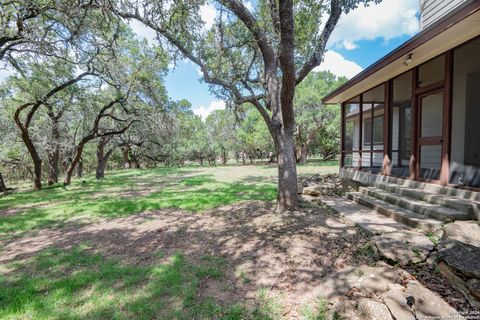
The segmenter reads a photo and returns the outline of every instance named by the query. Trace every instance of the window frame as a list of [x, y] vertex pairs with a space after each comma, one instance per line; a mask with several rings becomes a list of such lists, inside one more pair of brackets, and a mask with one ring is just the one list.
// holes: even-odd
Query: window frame
[[[369, 118], [365, 119], [363, 124], [365, 129], [363, 140], [363, 145], [366, 146], [374, 146], [383, 145], [384, 143], [384, 114], [379, 115], [372, 117], [374, 118]], [[375, 134], [376, 130], [374, 130], [374, 128], [375, 120], [379, 118], [381, 118], [380, 122], [382, 126], [381, 135], [381, 141], [375, 141]], [[368, 124], [367, 126], [367, 121], [371, 122], [373, 123], [369, 126]], [[368, 128], [371, 128], [371, 131], [367, 133]], [[372, 141], [367, 141], [367, 138], [373, 140], [373, 144]]]

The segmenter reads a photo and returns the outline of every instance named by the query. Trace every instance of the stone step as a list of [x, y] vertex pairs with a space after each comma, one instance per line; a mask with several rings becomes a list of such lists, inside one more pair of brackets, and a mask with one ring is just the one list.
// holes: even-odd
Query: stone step
[[416, 228], [428, 231], [434, 231], [442, 228], [443, 223], [442, 222], [419, 214], [407, 209], [405, 209], [389, 203], [370, 196], [360, 192], [347, 193], [347, 198], [359, 204], [372, 209], [379, 213], [408, 226], [412, 228]]
[[373, 187], [363, 187], [359, 188], [360, 192], [370, 196], [412, 211], [431, 218], [443, 221], [468, 220], [473, 219], [473, 215], [472, 213], [444, 207], [440, 205], [417, 200], [404, 196], [392, 193]]
[[442, 186], [435, 184], [393, 177], [394, 176], [386, 176], [359, 171], [357, 169], [349, 168], [342, 168], [340, 171], [340, 177], [344, 179], [350, 179], [368, 185], [373, 185], [379, 182], [384, 182], [392, 184], [396, 184], [401, 186], [419, 189], [436, 194], [441, 194], [454, 197], [462, 198], [480, 203], [480, 192], [447, 186]]
[[473, 214], [478, 211], [480, 211], [480, 203], [462, 198], [444, 195], [412, 187], [402, 186], [397, 184], [384, 182], [378, 182], [374, 184], [378, 188], [388, 192], [397, 194], [405, 196], [411, 198], [431, 203], [458, 210], [464, 212], [468, 212]]
[[323, 196], [314, 199], [319, 202], [338, 213], [342, 217], [354, 224], [366, 232], [372, 235], [376, 235], [388, 233], [407, 232], [411, 230], [409, 227], [391, 218], [381, 214], [372, 209], [345, 198], [330, 196]]

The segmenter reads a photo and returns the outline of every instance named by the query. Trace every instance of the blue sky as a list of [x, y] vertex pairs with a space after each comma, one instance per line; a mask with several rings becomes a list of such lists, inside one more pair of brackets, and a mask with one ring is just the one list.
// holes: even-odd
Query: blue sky
[[[361, 7], [342, 17], [328, 44], [328, 49], [323, 64], [316, 70], [329, 70], [338, 75], [346, 76], [350, 78], [409, 39], [419, 31], [418, 13], [419, 0], [383, 0], [381, 4], [367, 7]], [[187, 99], [191, 102], [195, 112], [204, 117], [212, 111], [223, 107], [224, 103], [209, 93], [208, 86], [200, 81], [201, 77], [195, 66], [188, 62], [180, 62], [175, 69], [170, 72], [166, 79], [167, 91], [172, 99]], [[215, 15], [215, 8], [208, 3], [200, 13], [207, 26], [212, 25]], [[134, 26], [134, 30], [148, 37], [150, 31], [144, 30], [139, 26]], [[251, 2], [244, 0], [248, 8], [252, 9], [254, 1]]]

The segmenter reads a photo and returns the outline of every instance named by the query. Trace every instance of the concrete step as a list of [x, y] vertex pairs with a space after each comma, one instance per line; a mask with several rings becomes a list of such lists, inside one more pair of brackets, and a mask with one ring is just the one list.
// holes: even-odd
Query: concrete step
[[458, 211], [467, 212], [474, 214], [480, 210], [480, 203], [462, 198], [444, 195], [412, 187], [402, 186], [397, 184], [384, 182], [377, 182], [374, 186], [385, 191], [389, 192], [430, 203], [437, 204], [446, 207], [458, 210]]
[[358, 189], [362, 193], [370, 196], [412, 211], [431, 218], [443, 221], [468, 220], [473, 219], [473, 213], [444, 207], [440, 205], [426, 202], [397, 194], [395, 194], [373, 187], [362, 187]]
[[341, 216], [366, 232], [372, 235], [401, 232], [407, 232], [412, 230], [411, 228], [391, 218], [381, 214], [372, 209], [342, 197], [324, 196], [315, 198], [315, 201], [319, 201], [324, 205], [335, 211]]
[[416, 228], [428, 231], [434, 231], [442, 228], [443, 222], [421, 215], [410, 210], [402, 208], [384, 201], [378, 199], [365, 194], [361, 192], [352, 192], [347, 194], [347, 198], [359, 204], [372, 209], [381, 214], [412, 228]]
[[396, 184], [401, 186], [419, 189], [436, 194], [441, 194], [454, 197], [462, 198], [480, 203], [480, 192], [447, 186], [442, 186], [435, 184], [405, 179], [398, 178], [391, 176], [386, 176], [359, 171], [357, 169], [349, 168], [342, 168], [340, 171], [340, 176], [341, 178], [354, 180], [367, 185], [373, 185], [379, 182], [384, 182], [392, 184]]

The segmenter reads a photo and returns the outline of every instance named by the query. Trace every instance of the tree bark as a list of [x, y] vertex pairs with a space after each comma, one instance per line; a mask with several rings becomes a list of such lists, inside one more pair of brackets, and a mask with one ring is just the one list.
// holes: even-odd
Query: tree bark
[[1, 173], [0, 174], [0, 192], [6, 192], [7, 190], [5, 183], [3, 179], [3, 177]]
[[104, 158], [98, 158], [97, 166], [96, 171], [96, 179], [98, 180], [103, 179], [105, 175], [105, 171], [107, 163], [107, 160]]
[[77, 165], [81, 159], [81, 158], [86, 141], [85, 143], [81, 142], [75, 149], [75, 152], [71, 162], [68, 167], [65, 173], [64, 181], [64, 185], [70, 185], [72, 176]]
[[294, 146], [295, 146], [293, 132], [287, 132], [279, 132], [277, 136], [274, 138], [276, 142], [278, 170], [278, 187], [277, 210], [282, 212], [295, 209], [298, 205], [298, 194], [297, 177], [296, 162]]
[[319, 124], [316, 127], [308, 132], [307, 138], [304, 144], [301, 144], [299, 151], [297, 155], [297, 163], [299, 163], [304, 164], [306, 161], [309, 147], [315, 140], [322, 126], [323, 125]]
[[80, 158], [77, 164], [75, 172], [76, 172], [76, 177], [79, 178], [83, 177], [83, 160], [80, 156]]
[[60, 147], [59, 143], [60, 135], [58, 127], [58, 119], [53, 119], [51, 137], [52, 140], [50, 144], [50, 148], [48, 156], [49, 165], [48, 178], [48, 185], [51, 185], [55, 183], [58, 183], [59, 169]]
[[221, 155], [221, 159], [222, 165], [226, 165], [228, 161], [228, 154], [227, 150], [223, 149], [222, 148]]
[[102, 137], [101, 139], [100, 137], [97, 147], [97, 162], [96, 175], [96, 179], [100, 179], [104, 178], [105, 172], [106, 167], [108, 159], [113, 152], [114, 148], [110, 149], [109, 151], [105, 152], [105, 147], [109, 141], [110, 139], [107, 137]]
[[29, 105], [25, 105], [18, 108], [17, 109], [14, 116], [14, 120], [21, 132], [21, 138], [25, 145], [32, 159], [34, 166], [33, 186], [35, 191], [41, 190], [42, 186], [42, 161], [30, 136], [28, 128], [31, 120], [35, 112], [39, 106], [34, 106], [30, 111], [27, 117], [25, 126], [20, 119], [20, 112]]
[[126, 169], [130, 169], [131, 167], [131, 163], [129, 157], [129, 147], [124, 147], [122, 148], [123, 162], [123, 168]]

